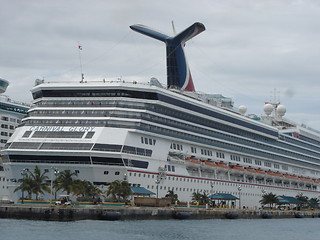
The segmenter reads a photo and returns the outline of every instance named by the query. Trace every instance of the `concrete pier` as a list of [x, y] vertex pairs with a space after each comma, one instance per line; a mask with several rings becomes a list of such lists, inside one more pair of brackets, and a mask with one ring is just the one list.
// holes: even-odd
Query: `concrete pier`
[[0, 205], [0, 218], [26, 219], [33, 220], [64, 221], [72, 221], [89, 219], [92, 220], [140, 220], [155, 219], [159, 220], [170, 219], [247, 219], [270, 218], [316, 218], [320, 217], [320, 211], [299, 211], [261, 210], [256, 210], [224, 209], [184, 208], [179, 207], [175, 208], [166, 207], [162, 208], [150, 207], [114, 206], [89, 205], [87, 206], [64, 206], [25, 204], [14, 205], [10, 204], [6, 205]]

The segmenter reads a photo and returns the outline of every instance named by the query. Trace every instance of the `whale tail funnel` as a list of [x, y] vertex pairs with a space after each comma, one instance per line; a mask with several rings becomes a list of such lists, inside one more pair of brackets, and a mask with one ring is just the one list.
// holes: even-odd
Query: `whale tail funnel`
[[164, 42], [166, 45], [167, 69], [167, 82], [168, 88], [178, 88], [185, 91], [195, 91], [193, 83], [191, 74], [188, 66], [183, 48], [184, 48], [186, 42], [206, 29], [202, 23], [197, 22], [192, 25], [183, 31], [174, 36], [171, 37], [143, 25], [138, 24], [130, 26], [131, 29], [140, 33]]

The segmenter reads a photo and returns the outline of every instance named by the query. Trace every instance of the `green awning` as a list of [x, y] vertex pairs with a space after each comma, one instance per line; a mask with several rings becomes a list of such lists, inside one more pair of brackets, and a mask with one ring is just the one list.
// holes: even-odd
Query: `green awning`
[[215, 193], [217, 194], [210, 195], [209, 198], [215, 200], [235, 200], [239, 199], [239, 198], [232, 195], [233, 194], [219, 193]]
[[138, 195], [154, 195], [156, 194], [152, 192], [143, 187], [130, 187], [131, 190], [133, 194]]
[[294, 197], [289, 196], [285, 196], [281, 195], [283, 196], [278, 196], [278, 201], [279, 203], [290, 204], [298, 204], [305, 203], [305, 202], [298, 199]]

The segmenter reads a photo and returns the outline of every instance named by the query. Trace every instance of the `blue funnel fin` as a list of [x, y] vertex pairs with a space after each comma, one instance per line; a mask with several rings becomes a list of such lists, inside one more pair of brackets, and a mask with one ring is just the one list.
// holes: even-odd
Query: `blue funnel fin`
[[195, 23], [183, 31], [178, 34], [174, 37], [175, 41], [180, 41], [178, 42], [184, 43], [186, 42], [200, 33], [205, 30], [205, 26], [201, 23], [195, 22], [197, 23]]
[[168, 36], [150, 28], [144, 25], [140, 24], [138, 24], [130, 26], [131, 29], [147, 36], [154, 38], [163, 42], [166, 42], [166, 38], [167, 39], [170, 37]]

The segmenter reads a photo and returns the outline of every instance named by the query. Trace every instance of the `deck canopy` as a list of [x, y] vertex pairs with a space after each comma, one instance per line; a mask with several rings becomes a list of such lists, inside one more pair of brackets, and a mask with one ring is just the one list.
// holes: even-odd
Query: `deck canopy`
[[313, 199], [311, 199], [307, 201], [309, 202], [307, 203], [312, 204], [319, 204], [319, 202]]
[[143, 187], [130, 187], [131, 190], [133, 195], [154, 195], [156, 194], [152, 192]]
[[239, 198], [232, 195], [232, 194], [221, 193], [217, 193], [212, 195], [211, 196], [210, 194], [209, 199], [216, 200], [238, 200]]
[[281, 195], [283, 196], [278, 196], [278, 202], [284, 204], [301, 204], [306, 203], [294, 197], [288, 196]]

